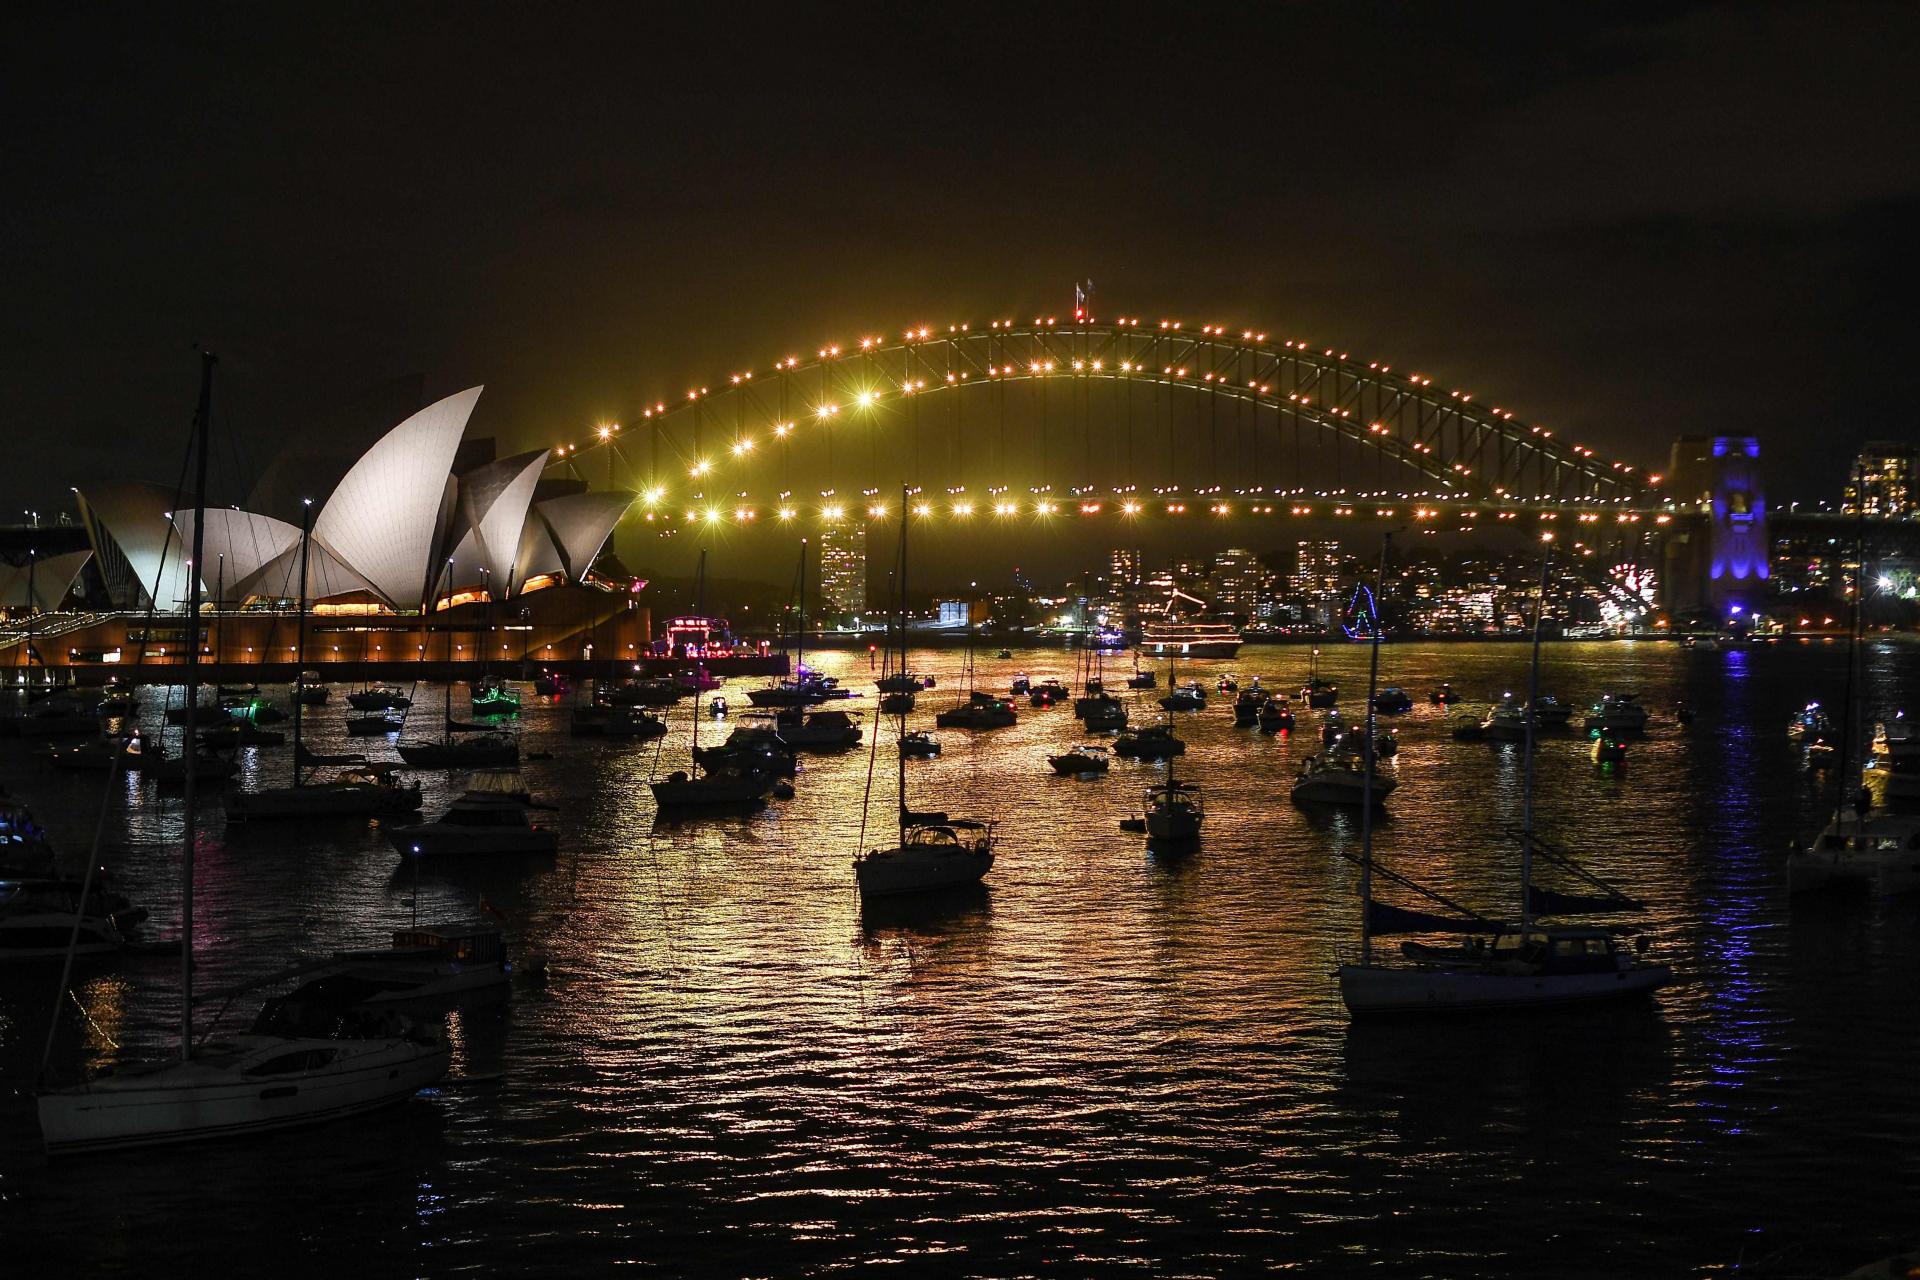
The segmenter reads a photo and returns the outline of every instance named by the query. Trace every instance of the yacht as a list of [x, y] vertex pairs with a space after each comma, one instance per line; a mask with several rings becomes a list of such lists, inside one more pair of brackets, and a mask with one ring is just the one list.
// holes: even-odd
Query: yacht
[[1544, 694], [1530, 700], [1529, 704], [1533, 711], [1537, 725], [1543, 730], [1564, 728], [1569, 724], [1574, 709], [1551, 694]]
[[593, 736], [649, 740], [663, 736], [669, 731], [666, 723], [639, 705], [605, 704], [575, 706], [570, 713], [569, 731], [572, 736]]
[[[1333, 752], [1320, 756], [1310, 756], [1305, 759], [1290, 794], [1295, 803], [1307, 803], [1362, 806], [1369, 791], [1366, 764], [1363, 754], [1358, 752]], [[1391, 775], [1375, 772], [1371, 781], [1370, 792], [1372, 804], [1377, 808], [1397, 787], [1397, 779]]]
[[364, 764], [344, 769], [328, 780], [296, 783], [292, 786], [234, 793], [227, 798], [226, 811], [229, 822], [339, 818], [402, 817], [417, 812], [421, 806], [421, 788], [417, 781], [400, 782], [395, 776], [396, 765]]
[[369, 711], [404, 710], [411, 707], [412, 699], [407, 693], [394, 685], [380, 684], [350, 693], [347, 697], [348, 705], [356, 710]]
[[940, 743], [925, 731], [909, 731], [900, 737], [898, 748], [903, 754], [911, 758], [927, 759], [939, 756], [942, 750]]
[[1107, 748], [1091, 745], [1075, 745], [1065, 752], [1047, 757], [1049, 764], [1054, 773], [1063, 776], [1080, 777], [1107, 773], [1111, 765]]
[[1159, 705], [1166, 711], [1192, 711], [1203, 710], [1207, 704], [1206, 691], [1197, 681], [1190, 681], [1183, 686], [1169, 689], [1168, 694], [1159, 699]]
[[1405, 690], [1397, 686], [1389, 686], [1375, 695], [1373, 700], [1374, 710], [1381, 714], [1400, 714], [1412, 711], [1413, 699]]
[[1141, 669], [1137, 667], [1127, 679], [1126, 684], [1129, 689], [1136, 690], [1152, 689], [1157, 687], [1157, 675], [1154, 671]]
[[1788, 861], [1789, 891], [1797, 892], [1849, 884], [1863, 886], [1882, 896], [1920, 890], [1920, 814], [1898, 813], [1869, 807], [1865, 793], [1856, 796], [1854, 805], [1840, 809], [1810, 844], [1792, 849]]
[[484, 676], [470, 685], [469, 701], [472, 714], [489, 716], [516, 714], [520, 707], [520, 698], [509, 689], [505, 681], [493, 676]]
[[0, 963], [59, 959], [67, 954], [71, 939], [75, 956], [115, 953], [128, 946], [126, 931], [146, 915], [144, 911], [131, 907], [125, 899], [95, 884], [87, 889], [82, 907], [82, 883], [67, 878], [0, 880]]
[[1522, 741], [1527, 737], [1529, 724], [1537, 725], [1537, 721], [1529, 715], [1523, 702], [1510, 693], [1505, 693], [1500, 704], [1491, 708], [1482, 726], [1484, 736], [1499, 741]]
[[966, 701], [937, 714], [935, 718], [936, 727], [981, 730], [1008, 727], [1017, 723], [1017, 714], [1009, 701], [976, 690]]
[[1633, 694], [1606, 694], [1590, 708], [1584, 722], [1584, 728], [1589, 731], [1598, 729], [1619, 733], [1637, 733], [1645, 731], [1650, 715]]
[[416, 926], [392, 932], [391, 946], [338, 952], [328, 960], [303, 968], [303, 981], [292, 994], [296, 998], [326, 990], [351, 998], [355, 1009], [395, 1011], [413, 1017], [434, 1017], [451, 1009], [498, 1003], [510, 995], [512, 968], [501, 932], [491, 928], [455, 930]]
[[1140, 760], [1165, 760], [1185, 753], [1185, 743], [1174, 735], [1172, 728], [1166, 725], [1152, 725], [1121, 732], [1111, 747], [1113, 755]]
[[143, 761], [141, 773], [145, 779], [164, 785], [179, 785], [184, 783], [190, 770], [199, 785], [219, 787], [238, 773], [238, 766], [229, 759], [197, 750], [190, 759], [178, 756], [155, 759], [150, 757]]
[[418, 768], [480, 768], [517, 765], [519, 761], [519, 744], [512, 735], [498, 732], [484, 732], [458, 737], [449, 734], [440, 741], [424, 740], [399, 743], [396, 749], [406, 764]]
[[1432, 705], [1441, 706], [1449, 706], [1459, 701], [1460, 697], [1452, 688], [1450, 682], [1444, 682], [1428, 693], [1429, 701]]
[[718, 746], [693, 748], [693, 761], [703, 769], [737, 765], [744, 770], [765, 773], [773, 777], [794, 777], [798, 770], [793, 748], [780, 736], [771, 717], [756, 718], [742, 717], [744, 723], [735, 726], [725, 741]]
[[324, 705], [330, 697], [330, 688], [322, 674], [316, 671], [307, 670], [300, 672], [294, 684], [292, 695], [295, 702], [305, 706]]
[[695, 765], [696, 773], [675, 770], [665, 778], [649, 784], [657, 809], [662, 812], [702, 809], [725, 809], [754, 808], [763, 805], [775, 782], [775, 775], [750, 760], [732, 759], [712, 766]]
[[1876, 723], [1871, 745], [1873, 753], [1894, 770], [1903, 772], [1920, 765], [1920, 737], [1913, 732], [1912, 722], [1906, 721], [1903, 711], [1890, 719]]
[[1031, 684], [1028, 691], [1028, 697], [1030, 705], [1037, 708], [1046, 708], [1071, 699], [1070, 690], [1057, 678], [1048, 678], [1036, 684]]
[[1253, 727], [1258, 724], [1261, 711], [1271, 698], [1268, 692], [1256, 686], [1239, 692], [1233, 704], [1233, 716], [1235, 725], [1239, 727]]
[[781, 739], [792, 749], [828, 751], [852, 747], [861, 741], [864, 733], [852, 714], [837, 710], [803, 711], [797, 708], [780, 711], [775, 720], [775, 729]]
[[1030, 695], [1032, 683], [1029, 677], [1024, 673], [1017, 673], [1010, 681], [1009, 698], [1016, 698]]
[[529, 819], [529, 804], [506, 788], [487, 786], [466, 791], [439, 817], [430, 822], [390, 827], [385, 831], [390, 844], [404, 857], [519, 855], [553, 855], [558, 849], [558, 835], [552, 828], [536, 825]]
[[1116, 732], [1124, 729], [1128, 722], [1128, 715], [1123, 702], [1110, 695], [1102, 694], [1095, 698], [1082, 700], [1086, 705], [1080, 716], [1087, 732]]

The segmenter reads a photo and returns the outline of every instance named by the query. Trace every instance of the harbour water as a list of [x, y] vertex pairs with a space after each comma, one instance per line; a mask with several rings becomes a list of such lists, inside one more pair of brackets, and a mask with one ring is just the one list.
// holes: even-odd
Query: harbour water
[[[657, 1274], [830, 1275], [893, 1265], [903, 1274], [1217, 1276], [1287, 1267], [1382, 1276], [1832, 1274], [1920, 1241], [1920, 1109], [1913, 1106], [1920, 902], [1852, 897], [1788, 903], [1783, 853], [1823, 821], [1833, 790], [1787, 739], [1786, 719], [1810, 697], [1841, 703], [1845, 647], [1819, 643], [1713, 652], [1617, 642], [1549, 646], [1542, 688], [1581, 707], [1607, 689], [1640, 691], [1656, 720], [1619, 769], [1597, 769], [1577, 731], [1542, 740], [1537, 797], [1541, 832], [1647, 900], [1645, 923], [1681, 978], [1648, 1005], [1599, 1012], [1354, 1026], [1329, 971], [1357, 950], [1356, 819], [1294, 808], [1286, 793], [1319, 718], [1280, 738], [1232, 727], [1226, 696], [1176, 720], [1210, 816], [1197, 851], [1163, 858], [1118, 828], [1165, 767], [1119, 761], [1097, 782], [1051, 777], [1043, 757], [1082, 737], [1068, 707], [1021, 710], [1018, 727], [975, 735], [941, 731], [942, 757], [908, 764], [909, 803], [1000, 820], [1000, 855], [982, 895], [938, 912], [862, 913], [850, 873], [871, 783], [870, 845], [890, 835], [892, 747], [804, 758], [795, 798], [753, 816], [656, 827], [645, 779], [685, 763], [691, 701], [659, 744], [568, 738], [566, 701], [523, 697], [524, 775], [564, 834], [557, 861], [405, 869], [371, 826], [227, 828], [216, 803], [199, 846], [200, 985], [212, 990], [336, 948], [371, 943], [414, 918], [483, 922], [482, 901], [503, 914], [517, 953], [548, 959], [545, 983], [519, 982], [510, 1006], [453, 1016], [454, 1079], [407, 1105], [355, 1121], [253, 1140], [45, 1163], [27, 1093], [53, 1003], [54, 969], [0, 972], [0, 1060], [11, 1084], [0, 1121], [0, 1273], [146, 1276], [223, 1258], [252, 1270], [349, 1266], [367, 1273], [575, 1275], [620, 1264]], [[1383, 680], [1411, 690], [1379, 860], [1491, 914], [1517, 912], [1518, 747], [1451, 739], [1425, 691], [1446, 679], [1473, 704], [1525, 689], [1524, 646], [1406, 644], [1383, 649]], [[177, 1021], [177, 960], [129, 958], [85, 967], [59, 1022], [63, 1065], [169, 1044]], [[176, 930], [179, 804], [130, 779], [109, 796], [109, 867], [161, 937]], [[0, 744], [0, 778], [72, 853], [86, 848], [102, 797], [99, 777], [54, 774], [13, 741]], [[1869, 715], [1920, 706], [1915, 650], [1874, 643], [1866, 653]], [[1250, 646], [1235, 659], [1181, 665], [1210, 689], [1221, 671], [1297, 691], [1308, 652]], [[1072, 680], [1073, 654], [1040, 650], [980, 663], [981, 685], [1003, 691], [1015, 671]], [[1321, 659], [1351, 719], [1363, 710], [1366, 650], [1328, 646]], [[959, 695], [959, 652], [915, 654], [941, 684], [920, 696], [917, 726]], [[311, 733], [317, 750], [365, 749], [342, 738], [340, 690]], [[866, 654], [819, 654], [821, 668], [870, 693]], [[285, 747], [243, 754], [248, 778], [284, 779]], [[427, 813], [442, 808], [458, 779], [428, 774]]]

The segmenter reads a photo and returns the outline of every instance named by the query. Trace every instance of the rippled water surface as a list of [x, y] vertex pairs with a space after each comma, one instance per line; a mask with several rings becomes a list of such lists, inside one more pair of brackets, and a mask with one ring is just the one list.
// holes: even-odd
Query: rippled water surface
[[[1811, 695], [1840, 701], [1845, 656], [1833, 644], [1712, 653], [1617, 643], [1550, 647], [1543, 687], [1581, 705], [1606, 689], [1639, 689], [1659, 716], [1621, 770], [1596, 770], [1577, 734], [1543, 742], [1538, 791], [1541, 830], [1646, 898], [1658, 943], [1685, 979], [1646, 1006], [1604, 1012], [1353, 1027], [1329, 971], [1358, 948], [1354, 818], [1295, 809], [1286, 790], [1313, 734], [1269, 738], [1232, 727], [1225, 699], [1177, 720], [1210, 813], [1198, 851], [1166, 859], [1118, 828], [1160, 769], [1122, 760], [1099, 782], [1053, 778], [1042, 757], [1080, 738], [1069, 708], [1022, 710], [1018, 727], [974, 736], [942, 731], [943, 758], [908, 764], [909, 803], [999, 819], [1000, 855], [982, 895], [941, 910], [863, 915], [850, 875], [871, 768], [879, 823], [891, 806], [892, 748], [806, 758], [796, 797], [755, 816], [656, 828], [645, 779], [686, 761], [688, 703], [663, 745], [569, 739], [564, 705], [526, 700], [526, 776], [565, 834], [557, 862], [403, 870], [376, 829], [226, 827], [216, 805], [200, 853], [201, 983], [216, 988], [337, 947], [369, 944], [411, 918], [477, 922], [482, 898], [505, 913], [518, 952], [548, 956], [551, 977], [499, 1010], [454, 1017], [455, 1080], [401, 1108], [331, 1127], [230, 1144], [43, 1163], [20, 1081], [37, 1065], [53, 999], [53, 972], [0, 973], [0, 1055], [15, 1083], [0, 1132], [0, 1258], [58, 1260], [64, 1274], [147, 1274], [207, 1255], [386, 1272], [570, 1274], [620, 1263], [665, 1274], [825, 1274], [900, 1263], [909, 1273], [1219, 1275], [1291, 1265], [1388, 1275], [1692, 1275], [1757, 1265], [1768, 1274], [1834, 1273], [1920, 1240], [1919, 1021], [1920, 903], [1845, 899], [1789, 906], [1781, 873], [1785, 842], [1819, 824], [1823, 785], [1785, 738], [1786, 717]], [[1520, 760], [1517, 748], [1451, 740], [1423, 693], [1441, 678], [1479, 702], [1524, 685], [1524, 645], [1405, 646], [1383, 650], [1383, 675], [1422, 698], [1400, 722], [1399, 788], [1376, 837], [1380, 860], [1488, 912], [1514, 911]], [[87, 969], [59, 1020], [62, 1064], [165, 1043], [177, 1016], [177, 960], [125, 959]], [[163, 936], [177, 928], [178, 803], [130, 781], [109, 797], [109, 864]], [[0, 743], [0, 782], [33, 805], [65, 851], [84, 851], [101, 803], [101, 780], [48, 773], [20, 742]], [[1868, 655], [1874, 710], [1920, 703], [1915, 650], [1877, 646]], [[1298, 688], [1307, 650], [1248, 647], [1235, 661], [1191, 664], [1209, 687], [1222, 670]], [[1038, 651], [981, 663], [983, 683], [1072, 673], [1072, 654]], [[914, 664], [943, 677], [915, 717], [924, 724], [956, 695], [959, 653], [925, 653]], [[1352, 715], [1364, 691], [1365, 650], [1327, 651]], [[866, 654], [822, 654], [821, 667], [869, 690]], [[248, 777], [283, 778], [284, 748], [247, 754]], [[338, 695], [313, 736], [341, 748]], [[456, 780], [428, 775], [430, 814]], [[1679, 698], [1699, 708], [1690, 728], [1670, 715]]]

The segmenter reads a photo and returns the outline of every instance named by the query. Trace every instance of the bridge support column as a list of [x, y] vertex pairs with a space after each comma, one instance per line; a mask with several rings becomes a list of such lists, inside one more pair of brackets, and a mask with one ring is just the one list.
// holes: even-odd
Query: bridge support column
[[1679, 506], [1675, 530], [1668, 536], [1665, 559], [1665, 604], [1675, 616], [1694, 615], [1724, 623], [1735, 614], [1762, 611], [1768, 603], [1771, 549], [1759, 463], [1759, 443], [1754, 437], [1684, 437], [1672, 446], [1666, 489]]

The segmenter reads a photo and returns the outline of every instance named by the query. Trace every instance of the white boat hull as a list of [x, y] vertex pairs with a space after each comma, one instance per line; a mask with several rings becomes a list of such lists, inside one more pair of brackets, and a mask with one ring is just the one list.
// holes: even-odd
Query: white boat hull
[[[451, 1057], [446, 1046], [429, 1048], [407, 1041], [282, 1040], [268, 1037], [241, 1037], [237, 1063], [215, 1048], [205, 1061], [181, 1062], [99, 1079], [83, 1086], [40, 1094], [38, 1106], [44, 1140], [50, 1156], [197, 1141], [311, 1125], [398, 1103], [444, 1076]], [[328, 1065], [308, 1071], [249, 1075], [246, 1068], [301, 1051], [334, 1053]]]
[[1665, 965], [1640, 965], [1614, 971], [1570, 974], [1504, 974], [1487, 970], [1345, 965], [1337, 971], [1345, 1006], [1354, 1015], [1483, 1010], [1522, 1010], [1584, 1005], [1646, 995], [1671, 982], [1671, 970]]
[[[1360, 806], [1363, 802], [1363, 783], [1360, 775], [1338, 771], [1330, 771], [1299, 780], [1293, 788], [1290, 797], [1296, 802]], [[1379, 806], [1397, 786], [1397, 780], [1387, 775], [1376, 774], [1372, 787], [1372, 803]]]

